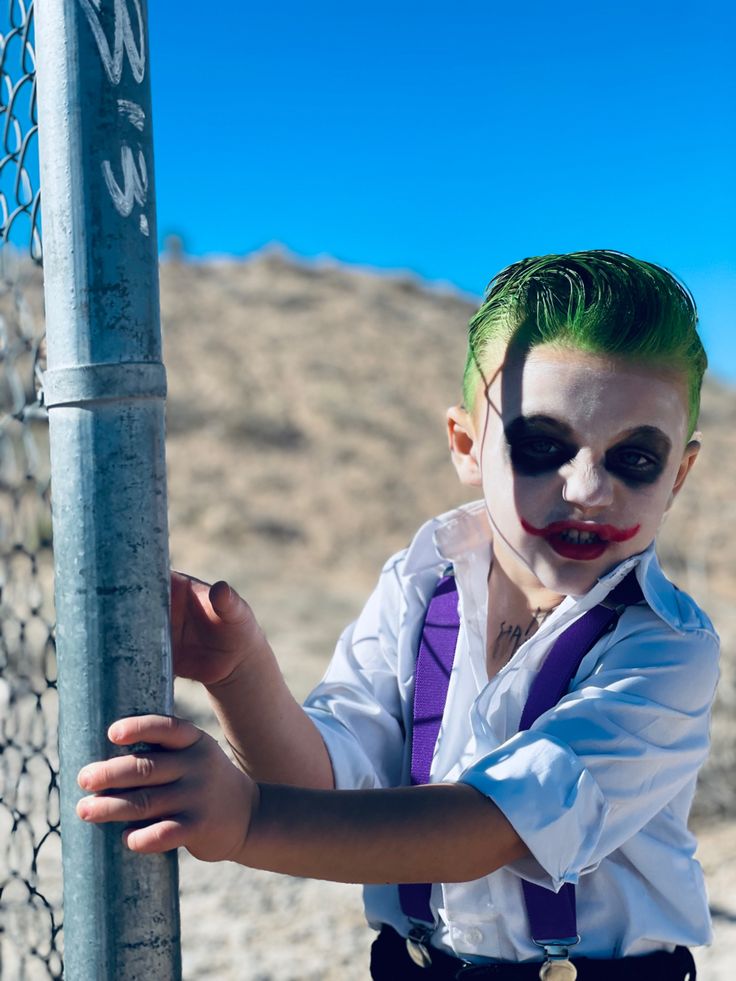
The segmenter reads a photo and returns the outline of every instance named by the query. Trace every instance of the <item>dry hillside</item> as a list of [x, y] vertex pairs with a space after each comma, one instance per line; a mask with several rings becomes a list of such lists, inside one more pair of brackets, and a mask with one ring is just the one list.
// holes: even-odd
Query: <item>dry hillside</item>
[[[172, 556], [174, 564], [207, 579], [227, 577], [249, 598], [265, 624], [291, 683], [302, 694], [320, 676], [340, 628], [356, 614], [386, 557], [405, 543], [421, 521], [465, 498], [450, 465], [444, 442], [444, 408], [458, 398], [467, 318], [474, 307], [473, 298], [431, 287], [407, 275], [384, 275], [331, 263], [303, 263], [273, 249], [244, 260], [164, 263], [161, 277], [165, 351], [170, 391], [168, 414]], [[715, 748], [697, 804], [701, 816], [736, 807], [732, 776], [736, 744], [733, 719], [736, 573], [732, 559], [736, 523], [734, 434], [736, 391], [711, 381], [705, 390], [702, 419], [706, 442], [697, 467], [662, 532], [661, 554], [672, 577], [708, 608], [724, 638], [724, 675], [715, 730]]]
[[[410, 276], [384, 275], [328, 263], [305, 264], [273, 250], [244, 260], [165, 261], [161, 274], [165, 353], [169, 379], [168, 446], [172, 557], [176, 565], [206, 579], [226, 577], [251, 600], [269, 634], [294, 691], [302, 695], [321, 675], [341, 626], [356, 615], [386, 556], [404, 545], [422, 520], [464, 499], [444, 449], [444, 408], [458, 398], [467, 318], [474, 306], [473, 299], [431, 287]], [[733, 429], [736, 391], [710, 382], [705, 392], [702, 425], [706, 437], [704, 452], [662, 535], [661, 552], [671, 575], [710, 611], [724, 638], [723, 678], [714, 724], [714, 751], [703, 775], [697, 803], [701, 859], [707, 875], [716, 932], [714, 947], [696, 951], [699, 973], [711, 981], [730, 981], [734, 977], [736, 793], [732, 776], [735, 755], [736, 571], [733, 565], [736, 469]], [[260, 873], [230, 864], [201, 864], [181, 851], [181, 896], [184, 978], [188, 981], [364, 981], [371, 935], [363, 920], [358, 887]], [[0, 522], [23, 521], [23, 541], [50, 540], [46, 503], [29, 492], [21, 509], [6, 499]], [[212, 730], [209, 706], [196, 686], [178, 683], [179, 710]], [[21, 320], [41, 324], [41, 271], [33, 268], [24, 284]], [[58, 841], [40, 855], [42, 894], [61, 897]], [[33, 350], [26, 345], [16, 363], [16, 388], [33, 382]], [[41, 765], [35, 791], [43, 828], [48, 786], [47, 766]], [[31, 741], [38, 737], [35, 700], [32, 691], [24, 703]], [[0, 300], [0, 320], [19, 296], [7, 293]], [[15, 391], [6, 379], [0, 402], [12, 404]], [[15, 595], [25, 610], [27, 585], [15, 583]], [[26, 977], [5, 959], [3, 977]], [[39, 448], [45, 443], [43, 425], [36, 423]], [[16, 915], [29, 914], [21, 899]]]

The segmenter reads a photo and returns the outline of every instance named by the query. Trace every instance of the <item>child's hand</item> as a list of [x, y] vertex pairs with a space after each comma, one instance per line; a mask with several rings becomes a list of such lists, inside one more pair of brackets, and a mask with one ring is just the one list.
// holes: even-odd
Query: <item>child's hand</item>
[[171, 584], [171, 627], [174, 671], [178, 676], [193, 679], [209, 687], [226, 682], [245, 661], [250, 653], [267, 643], [250, 608], [226, 582], [220, 581], [212, 585], [172, 571]]
[[148, 715], [121, 719], [109, 727], [108, 736], [114, 744], [122, 746], [143, 742], [156, 745], [154, 749], [87, 765], [80, 771], [78, 782], [82, 788], [96, 794], [81, 799], [76, 807], [79, 817], [92, 823], [125, 822], [131, 825], [122, 836], [130, 850], [143, 853], [162, 852], [184, 845], [196, 858], [206, 861], [234, 859], [242, 848], [248, 833], [252, 813], [258, 801], [258, 785], [233, 765], [214, 740], [189, 722], [171, 717]]

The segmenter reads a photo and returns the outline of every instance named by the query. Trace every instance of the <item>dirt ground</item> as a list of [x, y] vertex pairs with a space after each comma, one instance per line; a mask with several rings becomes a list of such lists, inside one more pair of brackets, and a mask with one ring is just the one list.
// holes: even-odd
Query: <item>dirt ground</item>
[[[362, 981], [368, 978], [368, 951], [373, 934], [363, 920], [359, 887], [286, 877], [249, 870], [231, 864], [208, 866], [181, 855], [181, 903], [184, 981], [207, 979], [222, 981]], [[714, 921], [714, 945], [694, 950], [699, 976], [705, 981], [732, 981], [736, 973], [736, 821], [705, 828], [700, 834], [700, 859], [705, 869]]]

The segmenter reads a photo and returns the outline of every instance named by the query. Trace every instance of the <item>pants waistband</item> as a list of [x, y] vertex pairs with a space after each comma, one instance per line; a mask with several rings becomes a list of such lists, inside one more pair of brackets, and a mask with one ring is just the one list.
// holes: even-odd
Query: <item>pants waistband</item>
[[[376, 981], [394, 981], [397, 977], [405, 981], [491, 981], [539, 981], [539, 972], [542, 962], [469, 964], [436, 948], [430, 948], [431, 964], [427, 967], [417, 966], [408, 954], [405, 939], [390, 927], [384, 925], [371, 950], [371, 977]], [[578, 981], [648, 981], [696, 981], [695, 965], [690, 951], [684, 947], [677, 947], [672, 953], [664, 951], [642, 956], [630, 956], [616, 959], [570, 958], [577, 969]]]

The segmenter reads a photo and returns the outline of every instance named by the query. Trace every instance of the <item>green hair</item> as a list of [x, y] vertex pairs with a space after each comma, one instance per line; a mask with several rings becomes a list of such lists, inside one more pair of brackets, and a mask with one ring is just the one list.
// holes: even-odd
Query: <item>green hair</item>
[[708, 360], [697, 332], [697, 311], [690, 291], [666, 269], [613, 250], [592, 250], [575, 253], [526, 258], [502, 270], [490, 283], [483, 303], [468, 324], [468, 351], [463, 384], [464, 405], [471, 410], [491, 347], [514, 345], [526, 349], [539, 344], [551, 343], [590, 353], [615, 356], [678, 372], [687, 379], [690, 436], [697, 425], [702, 381]]

